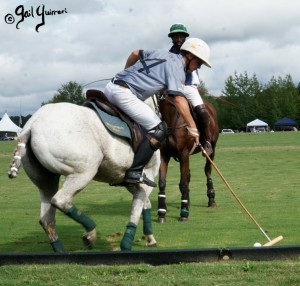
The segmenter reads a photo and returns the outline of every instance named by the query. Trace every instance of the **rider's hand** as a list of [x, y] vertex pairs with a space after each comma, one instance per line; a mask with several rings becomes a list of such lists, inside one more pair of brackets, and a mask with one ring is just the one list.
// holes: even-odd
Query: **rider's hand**
[[199, 133], [197, 129], [197, 128], [186, 127], [188, 131], [189, 136], [192, 136], [194, 140], [196, 145], [198, 146], [199, 144]]

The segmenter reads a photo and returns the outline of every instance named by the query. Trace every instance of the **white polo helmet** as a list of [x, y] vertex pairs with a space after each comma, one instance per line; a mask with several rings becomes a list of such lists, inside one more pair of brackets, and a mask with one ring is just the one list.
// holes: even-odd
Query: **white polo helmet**
[[183, 44], [181, 47], [181, 50], [187, 51], [191, 53], [203, 61], [206, 66], [211, 67], [211, 65], [209, 62], [210, 53], [210, 49], [208, 45], [202, 40], [197, 38], [188, 38]]

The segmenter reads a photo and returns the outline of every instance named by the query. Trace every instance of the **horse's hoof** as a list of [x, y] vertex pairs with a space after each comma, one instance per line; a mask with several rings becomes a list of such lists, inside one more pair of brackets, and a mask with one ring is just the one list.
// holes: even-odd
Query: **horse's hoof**
[[8, 177], [11, 179], [16, 178], [17, 177], [17, 173], [15, 172], [10, 172], [12, 173], [8, 173]]
[[152, 244], [148, 243], [145, 245], [148, 247], [154, 247], [152, 248], [157, 247], [157, 243], [156, 242]]
[[157, 245], [157, 243], [153, 235], [154, 234], [149, 234], [151, 235], [146, 235], [146, 239], [147, 241], [146, 246], [149, 247], [156, 247]]
[[188, 221], [188, 217], [180, 217], [178, 220], [178, 221], [183, 222], [184, 222]]
[[166, 223], [166, 218], [162, 217], [159, 217], [157, 220], [158, 223]]
[[82, 237], [83, 242], [86, 247], [90, 249], [91, 249], [95, 246], [97, 238], [96, 231], [96, 229], [93, 229], [93, 230], [89, 232], [85, 232]]
[[218, 205], [214, 202], [210, 203], [209, 201], [208, 206], [210, 208], [216, 208], [217, 206]]

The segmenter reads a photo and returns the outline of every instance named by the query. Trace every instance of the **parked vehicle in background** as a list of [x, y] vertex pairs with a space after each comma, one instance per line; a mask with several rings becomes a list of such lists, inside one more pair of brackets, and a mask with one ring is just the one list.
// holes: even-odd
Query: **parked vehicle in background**
[[266, 128], [264, 127], [258, 127], [257, 129], [256, 127], [256, 132], [267, 132]]
[[231, 129], [222, 129], [221, 133], [233, 133], [235, 132]]
[[0, 141], [4, 141], [15, 140], [15, 137], [11, 137], [6, 135], [2, 135], [1, 137], [0, 135]]

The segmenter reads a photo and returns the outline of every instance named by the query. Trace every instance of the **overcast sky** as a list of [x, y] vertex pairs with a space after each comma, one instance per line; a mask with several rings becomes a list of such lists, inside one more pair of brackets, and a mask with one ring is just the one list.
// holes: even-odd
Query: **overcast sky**
[[[70, 81], [75, 81], [83, 85], [99, 80], [111, 78], [124, 67], [126, 59], [133, 49], [170, 49], [171, 42], [167, 35], [172, 24], [177, 22], [186, 24], [190, 36], [201, 38], [207, 42], [212, 50], [210, 60], [212, 68], [202, 67], [200, 74], [209, 92], [218, 97], [225, 85], [225, 80], [231, 75], [247, 72], [250, 77], [255, 73], [262, 84], [267, 84], [272, 77], [291, 75], [296, 86], [300, 81], [300, 0], [254, 0], [250, 1], [240, 0], [87, 0], [55, 0], [33, 1], [0, 0], [0, 118], [6, 110], [10, 116], [31, 114], [38, 109], [43, 101], [48, 101], [61, 86]], [[107, 81], [100, 81], [83, 88], [103, 88]], [[48, 11], [61, 10], [62, 14], [52, 15], [45, 15]], [[37, 26], [42, 23], [42, 13], [44, 16], [44, 25]]]

